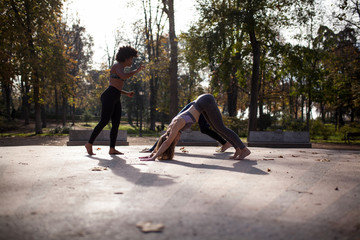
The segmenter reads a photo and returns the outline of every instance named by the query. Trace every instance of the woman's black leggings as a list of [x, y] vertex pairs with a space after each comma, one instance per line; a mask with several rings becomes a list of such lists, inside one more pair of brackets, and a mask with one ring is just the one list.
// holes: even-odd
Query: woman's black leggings
[[93, 144], [96, 138], [111, 119], [112, 123], [112, 127], [110, 133], [110, 149], [115, 147], [118, 130], [121, 118], [121, 113], [122, 111], [120, 98], [121, 92], [117, 89], [115, 87], [109, 86], [104, 92], [101, 96], [102, 107], [101, 114], [101, 120], [94, 129], [88, 142], [91, 144]]
[[203, 114], [207, 121], [213, 129], [229, 142], [234, 148], [238, 148], [242, 149], [246, 147], [244, 144], [236, 133], [224, 125], [221, 114], [214, 98], [211, 94], [203, 94], [198, 97], [193, 106], [202, 114]]

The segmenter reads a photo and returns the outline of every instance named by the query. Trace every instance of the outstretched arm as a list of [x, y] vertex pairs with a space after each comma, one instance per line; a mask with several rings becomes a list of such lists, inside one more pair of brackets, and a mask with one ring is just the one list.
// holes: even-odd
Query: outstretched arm
[[158, 150], [159, 151], [153, 151], [150, 156], [141, 158], [142, 161], [155, 161], [158, 156], [160, 156], [169, 148], [173, 141], [175, 141], [176, 138], [180, 132], [180, 130], [184, 127], [185, 123], [185, 120], [181, 118], [180, 118], [176, 120], [175, 121], [170, 130], [170, 134], [167, 139], [167, 140], [164, 141]]
[[121, 94], [125, 95], [129, 97], [134, 97], [132, 96], [136, 93], [132, 91], [130, 92], [126, 92], [128, 91], [121, 90]]
[[120, 65], [118, 65], [115, 69], [116, 73], [121, 79], [125, 80], [131, 77], [138, 72], [144, 69], [145, 67], [142, 65], [140, 65], [137, 69], [127, 73], [124, 72], [124, 68], [120, 67]]

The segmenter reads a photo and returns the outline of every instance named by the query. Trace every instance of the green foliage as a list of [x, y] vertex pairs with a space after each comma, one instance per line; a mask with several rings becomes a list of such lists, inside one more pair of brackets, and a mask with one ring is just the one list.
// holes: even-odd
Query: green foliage
[[305, 122], [300, 120], [301, 119], [295, 119], [290, 116], [291, 115], [285, 114], [280, 120], [279, 122], [282, 122], [279, 124], [283, 127], [280, 127], [284, 130], [291, 131], [306, 131], [306, 124]]
[[9, 122], [7, 118], [5, 116], [1, 116], [0, 114], [0, 131], [1, 133], [14, 130], [17, 128], [17, 124], [16, 123], [11, 121]]
[[245, 137], [247, 136], [248, 128], [248, 121], [246, 120], [241, 120], [236, 117], [230, 117], [224, 116], [223, 119], [225, 126], [226, 126], [231, 129], [241, 137]]
[[89, 126], [88, 121], [89, 123], [92, 119], [92, 115], [89, 110], [85, 110], [84, 113], [83, 112], [81, 119], [82, 117], [82, 121], [84, 121], [86, 126]]
[[345, 140], [348, 133], [356, 132], [360, 132], [360, 123], [352, 123], [347, 125], [346, 125], [342, 127], [339, 131], [341, 135], [343, 140]]
[[330, 124], [325, 124], [320, 120], [314, 120], [310, 122], [310, 134], [311, 138], [314, 138], [320, 136], [325, 140], [328, 140], [330, 136], [336, 135], [335, 134], [335, 129], [334, 125]]
[[306, 123], [298, 119], [294, 119], [292, 120], [286, 121], [284, 125], [285, 129], [291, 131], [305, 131], [306, 129]]
[[53, 129], [51, 129], [48, 131], [52, 134], [69, 134], [70, 130], [70, 128], [68, 127], [63, 127], [59, 126]]

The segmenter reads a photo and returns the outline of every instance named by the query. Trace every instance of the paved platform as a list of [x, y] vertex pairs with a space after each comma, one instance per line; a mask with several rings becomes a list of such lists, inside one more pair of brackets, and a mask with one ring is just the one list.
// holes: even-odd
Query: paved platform
[[[215, 153], [215, 147], [185, 147], [185, 153], [177, 146], [175, 159], [171, 161], [140, 162], [137, 156], [145, 156], [138, 152], [145, 146], [119, 146], [119, 150], [126, 153], [122, 156], [111, 156], [107, 154], [108, 148], [102, 146], [96, 150], [96, 156], [89, 157], [82, 146], [25, 146], [21, 147], [0, 147], [0, 239], [12, 240], [29, 239], [39, 240], [64, 239], [68, 240], [77, 239], [157, 239], [220, 239], [224, 240], [241, 239], [360, 239], [360, 152], [316, 149], [286, 149], [250, 148], [253, 153], [246, 160], [240, 161], [228, 160], [233, 152]], [[152, 222], [160, 232], [143, 233], [137, 226], [140, 222]]]

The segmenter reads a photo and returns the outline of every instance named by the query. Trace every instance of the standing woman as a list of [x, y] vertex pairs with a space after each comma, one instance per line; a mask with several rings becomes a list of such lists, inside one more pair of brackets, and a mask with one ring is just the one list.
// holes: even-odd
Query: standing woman
[[94, 155], [92, 148], [94, 142], [96, 138], [102, 130], [108, 123], [111, 119], [112, 123], [112, 127], [110, 133], [110, 147], [109, 154], [123, 154], [115, 149], [116, 140], [118, 132], [118, 128], [120, 123], [121, 117], [121, 103], [120, 99], [121, 93], [129, 97], [133, 97], [134, 92], [127, 92], [122, 90], [125, 80], [131, 77], [138, 72], [144, 69], [144, 65], [140, 65], [136, 70], [129, 72], [125, 73], [124, 69], [131, 66], [133, 63], [133, 58], [137, 56], [138, 51], [129, 46], [123, 46], [125, 47], [120, 47], [117, 53], [116, 58], [117, 63], [112, 66], [110, 73], [109, 87], [105, 90], [101, 96], [102, 107], [101, 114], [101, 120], [94, 129], [89, 140], [85, 145], [85, 147], [89, 155]]
[[243, 143], [235, 132], [225, 126], [223, 122], [222, 117], [214, 98], [211, 94], [203, 94], [198, 97], [190, 108], [181, 114], [176, 116], [169, 125], [166, 133], [161, 136], [155, 149], [150, 156], [141, 157], [141, 161], [153, 161], [157, 159], [172, 159], [174, 155], [174, 150], [176, 145], [180, 138], [181, 132], [191, 127], [191, 125], [199, 120], [200, 114], [203, 114], [207, 121], [211, 126], [214, 131], [220, 134], [225, 139], [235, 148], [235, 152], [231, 159], [241, 160], [248, 156], [251, 152]]

